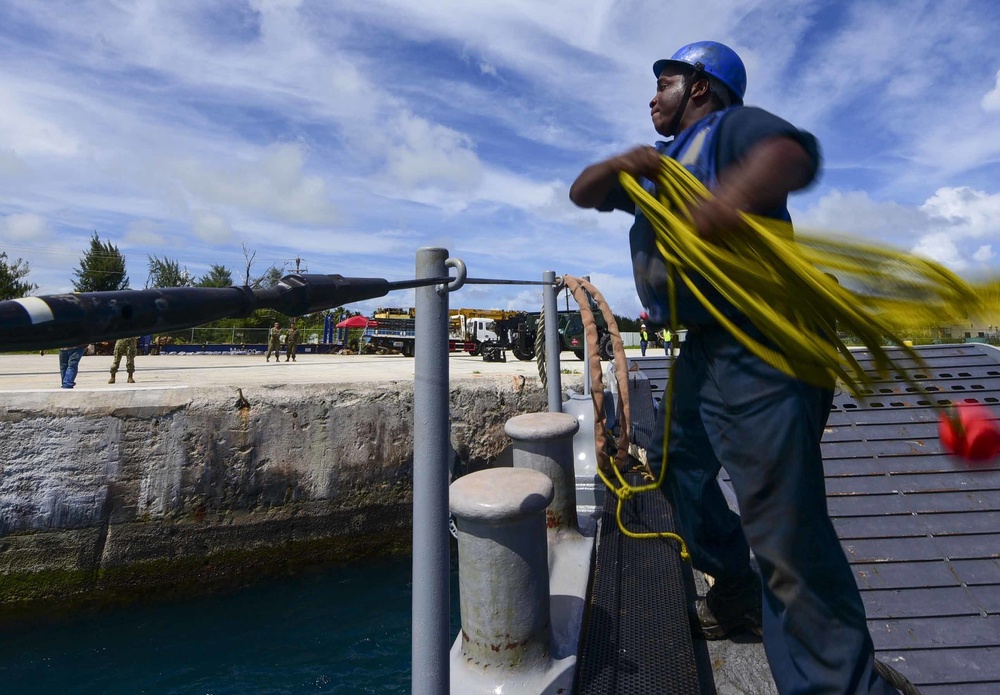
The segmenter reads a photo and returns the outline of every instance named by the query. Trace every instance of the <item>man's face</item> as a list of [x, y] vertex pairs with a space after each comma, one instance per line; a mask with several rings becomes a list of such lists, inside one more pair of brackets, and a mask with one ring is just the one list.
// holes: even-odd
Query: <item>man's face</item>
[[275, 329], [279, 328], [279, 324], [277, 323], [275, 323], [274, 326]]
[[674, 119], [683, 97], [685, 86], [685, 71], [679, 67], [667, 64], [662, 70], [657, 80], [656, 92], [649, 105], [651, 110], [651, 117], [654, 127], [659, 134], [668, 137], [676, 134], [669, 131], [670, 126]]

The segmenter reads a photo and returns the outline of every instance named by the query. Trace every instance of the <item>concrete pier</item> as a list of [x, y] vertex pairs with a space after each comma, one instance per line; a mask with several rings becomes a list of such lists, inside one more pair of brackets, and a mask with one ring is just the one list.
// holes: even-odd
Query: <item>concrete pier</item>
[[[297, 363], [264, 364], [262, 356], [138, 357], [135, 384], [107, 385], [108, 357], [84, 357], [77, 389], [39, 388], [49, 383], [56, 356], [0, 356], [0, 622], [44, 610], [170, 594], [185, 595], [289, 572], [299, 566], [352, 559], [372, 553], [408, 552], [410, 541], [412, 486], [412, 360], [396, 356], [370, 356], [377, 378], [349, 358], [299, 354]], [[503, 426], [512, 416], [545, 409], [546, 395], [534, 374], [507, 374], [476, 358], [454, 356], [452, 364], [468, 364], [466, 375], [451, 379], [451, 444], [456, 460], [467, 469], [489, 466], [509, 443]], [[332, 371], [369, 375], [333, 384]], [[528, 371], [534, 363], [510, 365]]]

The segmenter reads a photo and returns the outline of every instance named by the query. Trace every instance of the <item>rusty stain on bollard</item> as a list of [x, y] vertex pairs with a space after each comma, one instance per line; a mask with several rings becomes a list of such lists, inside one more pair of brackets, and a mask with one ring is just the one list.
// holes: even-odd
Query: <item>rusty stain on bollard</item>
[[453, 483], [450, 492], [450, 509], [455, 516], [458, 535], [460, 601], [462, 627], [461, 648], [466, 665], [484, 669], [545, 670], [549, 664], [551, 635], [548, 562], [544, 511], [552, 499], [553, 489], [550, 479], [542, 473], [528, 469], [496, 468], [465, 475]]
[[572, 440], [579, 428], [579, 422], [574, 416], [563, 413], [544, 412], [519, 415], [507, 421], [505, 431], [513, 440], [513, 467], [536, 470], [548, 476], [552, 481], [554, 488], [553, 500], [546, 513], [546, 525], [549, 530], [577, 529], [576, 490]]

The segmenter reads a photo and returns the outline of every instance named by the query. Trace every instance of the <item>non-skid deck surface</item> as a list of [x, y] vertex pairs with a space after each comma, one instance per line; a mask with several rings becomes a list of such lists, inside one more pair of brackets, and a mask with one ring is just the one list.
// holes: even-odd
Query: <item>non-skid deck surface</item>
[[[923, 366], [904, 358], [901, 350], [893, 352], [902, 371], [879, 378], [862, 400], [841, 392], [836, 397], [823, 442], [828, 508], [863, 595], [878, 656], [912, 680], [925, 693], [1000, 693], [1000, 468], [996, 461], [970, 468], [944, 453], [938, 440], [938, 410], [933, 406], [964, 402], [984, 404], [1000, 419], [1000, 351], [983, 344], [917, 347]], [[667, 372], [667, 357], [632, 359], [649, 378], [652, 394], [663, 393]], [[869, 353], [857, 351], [856, 356], [866, 368], [872, 367]], [[906, 382], [905, 374], [921, 385], [924, 392]]]

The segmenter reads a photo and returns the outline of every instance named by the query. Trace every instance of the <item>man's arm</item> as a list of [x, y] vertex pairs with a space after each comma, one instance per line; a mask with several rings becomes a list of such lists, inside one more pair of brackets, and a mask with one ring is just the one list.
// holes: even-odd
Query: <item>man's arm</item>
[[624, 171], [634, 176], [655, 179], [660, 167], [660, 156], [654, 147], [641, 146], [604, 161], [593, 164], [584, 169], [571, 186], [569, 197], [577, 206], [584, 208], [596, 208], [603, 203], [618, 181], [618, 172]]
[[782, 206], [789, 193], [803, 188], [811, 182], [815, 174], [816, 161], [800, 143], [791, 137], [777, 136], [763, 140], [755, 146], [739, 161], [723, 170], [719, 177], [719, 185], [714, 195], [692, 210], [692, 218], [701, 235], [707, 239], [713, 239], [721, 230], [743, 228], [743, 223], [738, 213], [742, 211], [759, 213]]

